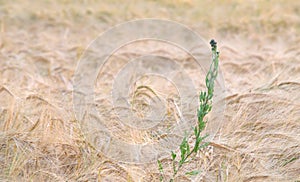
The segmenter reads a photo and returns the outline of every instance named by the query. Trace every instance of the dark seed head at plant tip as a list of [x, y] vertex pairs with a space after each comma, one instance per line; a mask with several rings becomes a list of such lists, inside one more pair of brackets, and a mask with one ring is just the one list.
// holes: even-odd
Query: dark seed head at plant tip
[[217, 43], [213, 38], [210, 42], [211, 47], [214, 48], [216, 47]]

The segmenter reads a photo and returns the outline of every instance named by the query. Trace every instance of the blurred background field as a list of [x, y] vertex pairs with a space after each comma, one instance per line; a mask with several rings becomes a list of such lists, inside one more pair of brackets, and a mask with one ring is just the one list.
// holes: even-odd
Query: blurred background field
[[[4, 1], [0, 2], [0, 153], [0, 181], [135, 181], [139, 179], [146, 181], [154, 181], [157, 170], [155, 163], [146, 169], [115, 162], [96, 152], [84, 139], [75, 120], [72, 105], [72, 78], [80, 56], [88, 45], [101, 33], [119, 23], [144, 18], [157, 18], [171, 20], [187, 25], [208, 41], [213, 38], [218, 41], [221, 54], [220, 68], [224, 77], [226, 89], [226, 108], [223, 124], [214, 143], [214, 150], [202, 164], [205, 168], [201, 181], [300, 181], [300, 2], [292, 0], [263, 1], [253, 0], [248, 1], [236, 0], [210, 1], [175, 0], [171, 1], [163, 0], [152, 1], [82, 0], [28, 1], [24, 0]], [[189, 180], [180, 177], [178, 181]]]

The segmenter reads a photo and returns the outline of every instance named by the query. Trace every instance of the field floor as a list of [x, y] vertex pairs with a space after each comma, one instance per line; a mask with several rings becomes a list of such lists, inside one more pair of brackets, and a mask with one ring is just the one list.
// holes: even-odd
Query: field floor
[[[98, 152], [90, 138], [85, 136], [80, 122], [75, 117], [72, 98], [73, 84], [73, 77], [80, 59], [88, 45], [102, 32], [116, 25], [126, 21], [144, 18], [156, 18], [175, 21], [186, 25], [203, 37], [207, 44], [213, 38], [217, 41], [220, 54], [220, 68], [224, 81], [225, 90], [223, 99], [224, 105], [223, 117], [219, 117], [218, 104], [213, 108], [216, 117], [209, 117], [211, 123], [216, 123], [216, 129], [210, 147], [204, 150], [187, 166], [186, 170], [200, 168], [202, 173], [195, 177], [187, 177], [180, 173], [174, 181], [222, 181], [226, 182], [253, 181], [291, 182], [300, 181], [300, 1], [289, 0], [265, 1], [253, 0], [249, 1], [235, 0], [211, 1], [173, 0], [131, 1], [104, 0], [98, 2], [94, 0], [30, 1], [24, 0], [8, 1], [0, 0], [0, 181], [159, 181], [157, 163], [151, 163], [136, 165], [109, 159], [112, 154]], [[154, 141], [155, 137], [150, 131], [126, 130], [117, 121], [117, 116], [112, 112], [110, 96], [111, 86], [118, 71], [125, 66], [129, 59], [133, 59], [140, 56], [134, 52], [154, 52], [160, 55], [174, 56], [194, 82], [198, 92], [204, 88], [204, 73], [197, 72], [192, 62], [186, 59], [187, 54], [174, 48], [170, 54], [162, 49], [171, 45], [163, 44], [158, 47], [155, 43], [146, 41], [126, 46], [115, 53], [95, 81], [96, 107], [101, 114], [102, 122], [109, 127], [112, 134], [128, 143], [145, 143]], [[145, 85], [142, 99], [156, 95], [165, 101], [177, 94], [175, 85], [164, 84], [167, 80], [146, 77], [140, 79], [137, 85]], [[169, 108], [166, 123], [175, 126], [178, 119], [175, 107]], [[141, 117], [147, 111], [142, 102], [135, 109]], [[161, 158], [168, 178], [170, 162], [167, 158]], [[196, 113], [196, 108], [191, 108], [190, 113]], [[104, 136], [95, 142], [106, 140]]]

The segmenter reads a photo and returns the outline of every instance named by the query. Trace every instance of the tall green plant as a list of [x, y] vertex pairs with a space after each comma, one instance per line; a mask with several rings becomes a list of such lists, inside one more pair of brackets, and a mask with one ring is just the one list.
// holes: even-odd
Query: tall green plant
[[[200, 104], [197, 110], [197, 114], [198, 120], [197, 125], [193, 129], [194, 133], [189, 136], [184, 137], [179, 147], [180, 151], [180, 156], [177, 156], [175, 152], [171, 152], [172, 165], [173, 169], [173, 174], [169, 182], [173, 182], [176, 176], [184, 164], [188, 163], [188, 159], [192, 157], [192, 155], [196, 155], [200, 149], [207, 147], [209, 144], [208, 142], [204, 142], [204, 139], [209, 135], [201, 136], [201, 132], [205, 129], [207, 121], [204, 121], [205, 116], [211, 111], [212, 107], [212, 100], [214, 92], [214, 86], [216, 78], [217, 78], [219, 62], [219, 53], [217, 50], [217, 43], [212, 39], [210, 42], [212, 53], [212, 62], [209, 70], [206, 76], [206, 85], [207, 91], [201, 91], [199, 96], [199, 100]], [[164, 181], [164, 173], [163, 166], [160, 160], [158, 160], [158, 164], [160, 173], [160, 181]], [[191, 145], [187, 142], [194, 134], [195, 139], [194, 143]], [[197, 170], [186, 173], [188, 175], [195, 175], [199, 173]]]

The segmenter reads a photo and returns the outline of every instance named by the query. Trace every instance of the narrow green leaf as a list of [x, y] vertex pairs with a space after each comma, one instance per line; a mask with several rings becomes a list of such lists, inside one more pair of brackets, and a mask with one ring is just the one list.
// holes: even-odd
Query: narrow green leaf
[[194, 170], [196, 171], [193, 171], [185, 173], [187, 175], [192, 175], [190, 176], [195, 175], [196, 175], [200, 173], [200, 171], [198, 170]]
[[194, 135], [197, 136], [198, 135], [198, 131], [197, 127], [194, 127]]
[[174, 161], [176, 157], [176, 155], [172, 150], [171, 157], [172, 155], [172, 160]]
[[160, 160], [157, 160], [159, 168], [159, 170], [162, 174], [163, 172], [163, 168], [162, 164]]

